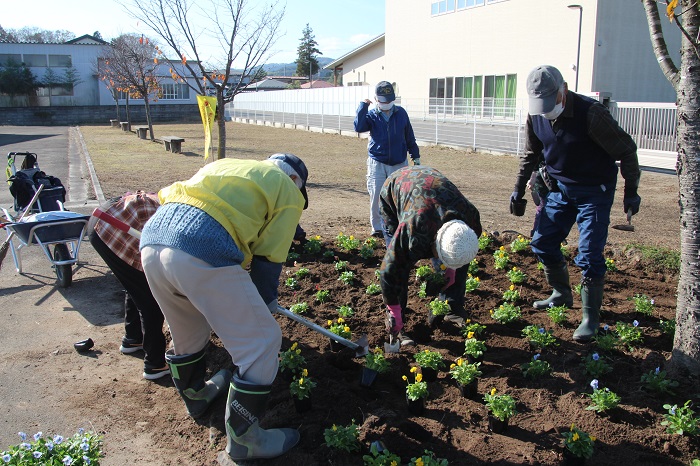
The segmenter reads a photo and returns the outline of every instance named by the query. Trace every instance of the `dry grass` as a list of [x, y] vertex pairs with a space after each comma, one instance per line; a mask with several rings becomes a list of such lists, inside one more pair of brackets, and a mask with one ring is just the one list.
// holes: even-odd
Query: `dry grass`
[[[276, 152], [291, 152], [302, 158], [309, 168], [309, 209], [304, 213], [301, 223], [311, 234], [334, 235], [341, 231], [364, 234], [369, 231], [368, 198], [365, 186], [366, 160], [366, 139], [345, 136], [228, 122], [227, 127], [227, 157], [263, 159]], [[187, 179], [203, 166], [204, 138], [202, 126], [198, 124], [164, 124], [154, 126], [155, 136], [174, 135], [185, 137], [182, 154], [167, 153], [161, 143], [138, 139], [135, 134], [104, 126], [84, 126], [81, 130], [104, 193], [108, 197], [139, 189], [155, 191], [175, 181]], [[529, 202], [525, 216], [516, 218], [508, 213], [508, 200], [512, 191], [518, 164], [516, 157], [475, 153], [435, 146], [425, 146], [421, 148], [421, 163], [433, 166], [449, 177], [469, 200], [479, 208], [486, 231], [515, 230], [528, 235], [532, 226], [533, 206]], [[677, 217], [677, 181], [674, 176], [645, 172], [640, 190], [643, 200], [641, 213], [633, 219], [637, 231], [633, 233], [610, 230], [610, 242], [626, 244], [634, 242], [678, 249], [679, 232]], [[618, 195], [610, 223], [626, 223]], [[568, 241], [576, 241], [575, 227]], [[215, 130], [212, 145], [217, 145]]]

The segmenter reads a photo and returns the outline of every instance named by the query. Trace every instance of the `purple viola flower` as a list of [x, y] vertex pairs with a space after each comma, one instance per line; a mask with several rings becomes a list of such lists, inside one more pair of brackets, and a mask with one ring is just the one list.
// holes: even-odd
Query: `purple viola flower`
[[543, 328], [539, 328], [539, 330], [538, 330], [540, 334], [544, 334], [545, 333], [545, 329]]
[[18, 432], [18, 434], [23, 441], [26, 440], [27, 436], [27, 434], [23, 432]]
[[63, 441], [63, 437], [59, 435], [55, 435], [53, 439], [53, 441], [56, 445], [60, 445]]
[[62, 461], [64, 465], [68, 466], [72, 464], [73, 462], [73, 458], [68, 455], [65, 455]]
[[11, 455], [7, 454], [4, 454], [2, 457], [2, 458], [5, 463], [8, 463], [12, 460]]
[[20, 447], [25, 449], [29, 450], [31, 449], [31, 445], [28, 443], [24, 442], [20, 444]]
[[608, 324], [605, 324], [603, 328], [604, 331], [607, 332], [608, 332], [610, 327], [609, 326]]
[[542, 355], [538, 354], [534, 354], [536, 355], [533, 355], [533, 361], [537, 361], [540, 357]]
[[634, 320], [633, 322], [633, 326], [636, 327], [638, 327], [639, 323], [637, 320]]
[[38, 441], [42, 436], [43, 434], [40, 430], [40, 432], [35, 433], [33, 437], [35, 441]]
[[590, 384], [591, 387], [595, 390], [597, 390], [599, 387], [599, 383], [597, 379], [593, 379]]
[[599, 356], [598, 353], [593, 353], [592, 358], [592, 360], [597, 361], [599, 360]]
[[650, 302], [650, 304], [654, 305], [655, 304], [655, 300], [653, 299], [651, 299]]
[[39, 451], [35, 451], [34, 453], [33, 451], [33, 455], [35, 459], [37, 459], [41, 458], [42, 454], [43, 453]]
[[657, 367], [655, 370], [655, 375], [658, 375], [660, 372], [660, 367]]

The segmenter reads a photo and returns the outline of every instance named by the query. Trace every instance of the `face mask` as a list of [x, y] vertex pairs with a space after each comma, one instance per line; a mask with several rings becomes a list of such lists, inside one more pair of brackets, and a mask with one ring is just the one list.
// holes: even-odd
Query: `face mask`
[[559, 103], [555, 105], [555, 106], [550, 112], [542, 114], [543, 117], [549, 120], [554, 120], [559, 116], [560, 116], [563, 111], [564, 108], [563, 103]]
[[377, 102], [377, 107], [382, 111], [388, 111], [392, 109], [394, 105], [394, 102], [385, 103]]

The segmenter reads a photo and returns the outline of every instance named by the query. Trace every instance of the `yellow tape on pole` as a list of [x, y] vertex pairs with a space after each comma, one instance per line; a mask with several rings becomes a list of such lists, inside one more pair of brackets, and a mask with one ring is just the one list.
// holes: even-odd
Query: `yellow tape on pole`
[[204, 150], [205, 154], [204, 159], [207, 160], [211, 146], [212, 132], [213, 125], [217, 104], [216, 97], [198, 95], [197, 98], [198, 105], [203, 124], [205, 136], [205, 146]]

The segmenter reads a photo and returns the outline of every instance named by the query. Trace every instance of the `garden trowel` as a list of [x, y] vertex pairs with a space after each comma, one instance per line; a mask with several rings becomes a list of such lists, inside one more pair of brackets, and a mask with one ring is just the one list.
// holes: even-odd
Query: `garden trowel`
[[634, 226], [630, 224], [632, 223], [631, 222], [632, 214], [630, 209], [627, 213], [627, 224], [617, 224], [612, 226], [613, 229], [617, 229], [617, 230], [634, 232], [635, 230]]
[[327, 329], [307, 320], [283, 307], [278, 305], [277, 312], [315, 331], [355, 351], [355, 357], [364, 357], [369, 352], [367, 335], [362, 335], [357, 341], [353, 342], [339, 336]]

